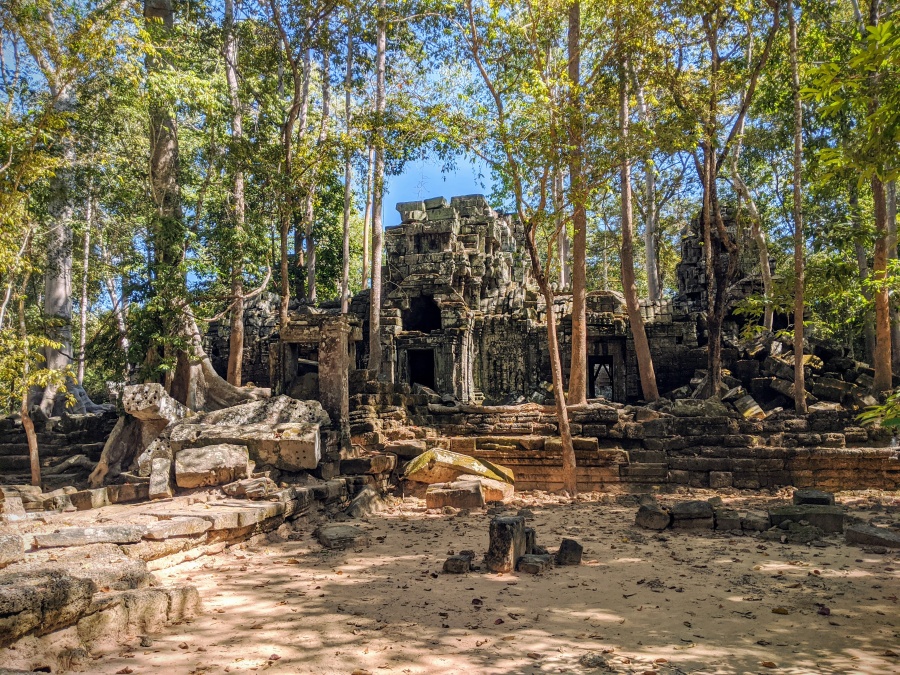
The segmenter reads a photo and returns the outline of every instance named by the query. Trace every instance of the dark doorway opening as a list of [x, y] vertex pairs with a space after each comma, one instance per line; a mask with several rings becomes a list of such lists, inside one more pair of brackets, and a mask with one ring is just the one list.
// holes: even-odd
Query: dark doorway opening
[[588, 368], [589, 372], [588, 385], [588, 398], [605, 398], [608, 400], [614, 400], [614, 369], [612, 356], [602, 356], [588, 355]]
[[407, 353], [410, 384], [418, 384], [435, 390], [435, 363], [434, 350], [428, 349], [419, 349], [415, 350], [408, 350]]
[[410, 299], [409, 305], [409, 309], [405, 310], [402, 317], [404, 331], [418, 331], [426, 333], [441, 329], [441, 314], [440, 309], [432, 297], [426, 295]]

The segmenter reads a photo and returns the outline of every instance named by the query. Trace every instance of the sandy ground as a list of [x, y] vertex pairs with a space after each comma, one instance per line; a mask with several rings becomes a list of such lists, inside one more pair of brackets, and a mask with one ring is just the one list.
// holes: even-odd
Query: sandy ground
[[[539, 543], [555, 550], [563, 536], [574, 538], [585, 546], [584, 563], [578, 567], [557, 567], [540, 576], [473, 573], [458, 576], [440, 573], [446, 555], [464, 549], [485, 552], [490, 515], [483, 512], [450, 515], [425, 511], [422, 501], [407, 499], [389, 512], [358, 524], [371, 534], [371, 546], [357, 550], [325, 551], [312, 539], [313, 524], [305, 523], [285, 541], [242, 548], [157, 573], [166, 583], [191, 582], [202, 592], [205, 614], [192, 622], [174, 626], [141, 645], [139, 639], [94, 660], [89, 672], [194, 674], [230, 672], [374, 674], [465, 673], [900, 673], [900, 550], [881, 552], [848, 546], [837, 536], [827, 537], [825, 547], [771, 543], [750, 537], [668, 530], [660, 535], [632, 525], [637, 507], [597, 495], [576, 501], [525, 493], [510, 508], [530, 508]], [[900, 521], [900, 493], [856, 493], [842, 496], [854, 514], [885, 524]], [[777, 498], [725, 497], [731, 508], [760, 508]], [[699, 491], [687, 499], [712, 496]]]

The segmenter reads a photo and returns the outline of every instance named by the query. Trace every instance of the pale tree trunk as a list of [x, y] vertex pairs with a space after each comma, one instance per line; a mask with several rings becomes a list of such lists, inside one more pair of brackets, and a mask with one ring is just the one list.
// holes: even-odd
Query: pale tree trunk
[[[72, 332], [72, 232], [73, 215], [71, 167], [75, 160], [75, 153], [70, 141], [64, 141], [63, 152], [64, 166], [57, 170], [50, 181], [47, 211], [50, 220], [47, 239], [47, 261], [44, 273], [44, 303], [43, 314], [48, 324], [48, 337], [58, 344], [59, 348], [45, 347], [46, 368], [61, 371], [71, 366], [73, 353]], [[55, 385], [45, 387], [40, 403], [41, 410], [47, 417], [65, 411], [65, 397], [58, 396], [59, 387]], [[53, 91], [60, 109], [71, 109], [74, 105], [70, 91]]]
[[634, 234], [631, 179], [631, 163], [628, 157], [626, 144], [629, 133], [629, 111], [626, 72], [624, 63], [620, 73], [619, 94], [620, 108], [619, 113], [620, 136], [622, 157], [620, 170], [622, 247], [621, 252], [621, 275], [629, 321], [633, 338], [644, 400], [652, 402], [659, 399], [654, 367], [642, 315], [640, 309], [635, 280], [633, 242]]
[[584, 135], [580, 96], [581, 27], [580, 2], [576, 0], [569, 6], [568, 23], [568, 73], [570, 84], [570, 118], [567, 124], [570, 148], [569, 161], [570, 185], [574, 232], [573, 237], [572, 286], [572, 334], [568, 397], [568, 404], [573, 405], [586, 403], [587, 388], [586, 280], [587, 221], [587, 187], [583, 172]]
[[794, 239], [794, 269], [795, 273], [794, 302], [794, 387], [795, 407], [798, 414], [806, 414], [807, 408], [803, 355], [804, 357], [804, 275], [805, 271], [804, 252], [802, 194], [802, 155], [803, 151], [802, 130], [802, 108], [800, 94], [797, 24], [794, 14], [793, 0], [787, 0], [787, 12], [789, 21], [790, 41], [790, 56], [792, 75], [792, 92], [794, 111], [793, 199]]
[[[231, 311], [227, 381], [235, 386], [241, 386], [244, 342], [244, 332], [243, 243], [245, 223], [245, 202], [244, 175], [241, 165], [242, 159], [239, 154], [235, 163], [233, 186], [234, 232], [235, 249], [232, 253], [231, 280]], [[240, 145], [242, 138], [242, 116], [238, 85], [237, 61], [238, 57], [238, 40], [235, 33], [234, 16], [234, 0], [225, 0], [224, 26], [225, 30], [225, 45], [224, 54], [226, 77], [232, 111], [232, 135], [233, 147], [240, 153]]]
[[372, 247], [371, 270], [370, 319], [369, 368], [377, 378], [381, 376], [383, 359], [380, 331], [382, 281], [383, 215], [384, 178], [385, 168], [384, 160], [385, 142], [383, 125], [386, 102], [385, 64], [386, 58], [386, 0], [378, 0], [378, 11], [376, 49], [375, 150], [374, 161], [372, 212]]
[[[301, 137], [305, 135], [308, 128], [309, 112], [309, 96], [312, 73], [312, 51], [309, 47], [304, 50], [302, 73], [302, 88], [299, 106], [298, 130]], [[305, 269], [306, 271], [306, 254], [305, 250], [309, 243], [306, 239], [307, 221], [305, 220], [303, 228], [296, 228], [294, 235], [295, 265], [298, 269], [303, 270], [305, 274], [298, 274], [296, 294], [298, 298], [307, 298]], [[308, 219], [308, 214], [312, 207], [311, 192], [304, 201], [304, 219]], [[306, 34], [308, 37], [311, 26], [310, 20], [306, 20]], [[310, 181], [308, 189], [312, 190], [314, 181]], [[285, 49], [290, 49], [286, 40]], [[295, 79], [298, 73], [294, 72]]]
[[85, 367], [86, 333], [88, 311], [90, 244], [94, 209], [93, 196], [89, 195], [85, 204], [85, 216], [86, 224], [83, 241], [83, 260], [79, 307], [79, 346], [77, 362], [77, 374], [76, 378], [79, 385], [83, 384]]
[[366, 179], [366, 199], [363, 222], [363, 241], [362, 246], [363, 250], [362, 265], [362, 281], [361, 288], [365, 289], [369, 281], [370, 243], [369, 245], [371, 225], [373, 186], [374, 148], [371, 145], [368, 149], [368, 155]]
[[352, 85], [353, 47], [352, 14], [348, 11], [346, 68], [345, 75], [345, 128], [348, 146], [345, 150], [344, 185], [344, 199], [342, 257], [341, 299], [341, 314], [347, 314], [349, 309], [350, 233], [350, 220], [351, 212], [353, 171], [352, 170], [352, 153], [349, 146], [352, 118]]
[[[316, 244], [313, 230], [315, 222], [314, 204], [317, 190], [317, 182], [320, 176], [318, 170], [313, 170], [305, 205], [305, 227], [307, 291], [307, 300], [313, 304], [317, 301], [316, 272]], [[322, 83], [321, 87], [322, 105], [322, 113], [318, 138], [318, 148], [322, 150], [329, 130], [330, 100], [330, 63], [329, 54], [323, 50], [322, 57]]]
[[[662, 286], [659, 273], [658, 250], [658, 221], [655, 171], [651, 156], [644, 161], [644, 191], [645, 203], [644, 226], [645, 263], [648, 286], [648, 295], [650, 300], [659, 301], [662, 297]], [[643, 123], [650, 125], [649, 108], [646, 102], [643, 87], [638, 80], [636, 70], [631, 66], [631, 77], [635, 90], [635, 94], [639, 117]]]

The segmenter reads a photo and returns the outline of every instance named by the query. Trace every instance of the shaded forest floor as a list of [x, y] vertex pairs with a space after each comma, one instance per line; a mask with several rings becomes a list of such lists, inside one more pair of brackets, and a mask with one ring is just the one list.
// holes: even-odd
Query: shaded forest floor
[[[564, 504], [560, 498], [525, 493], [517, 496], [513, 510], [524, 506], [533, 511], [538, 543], [555, 550], [564, 535], [586, 546], [582, 567], [557, 567], [540, 576], [473, 573], [459, 576], [440, 573], [446, 554], [472, 548], [480, 556], [487, 547], [490, 515], [480, 512], [453, 515], [426, 513], [423, 502], [411, 499], [360, 525], [371, 534], [371, 547], [334, 552], [322, 549], [312, 536], [314, 524], [304, 523], [285, 540], [238, 549], [156, 573], [168, 583], [187, 582], [197, 585], [205, 603], [203, 616], [95, 659], [93, 673], [357, 673], [675, 673], [896, 673], [900, 667], [900, 552], [847, 546], [840, 535], [826, 536], [824, 547], [784, 545], [726, 533], [640, 530], [633, 525], [636, 506], [605, 499]], [[884, 524], [900, 522], [900, 492], [843, 494], [852, 514]], [[763, 508], [777, 501], [771, 497], [725, 497], [730, 508]], [[714, 494], [694, 491], [695, 499]]]

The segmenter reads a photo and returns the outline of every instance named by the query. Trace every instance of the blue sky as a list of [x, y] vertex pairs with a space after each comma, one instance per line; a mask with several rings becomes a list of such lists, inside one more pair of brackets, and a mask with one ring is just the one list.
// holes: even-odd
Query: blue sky
[[459, 195], [476, 194], [489, 195], [493, 186], [489, 175], [483, 164], [475, 163], [464, 157], [458, 158], [453, 172], [442, 173], [442, 163], [438, 158], [427, 157], [407, 165], [402, 175], [387, 177], [383, 216], [385, 227], [400, 224], [400, 217], [394, 206], [399, 202], [442, 196], [448, 198]]

